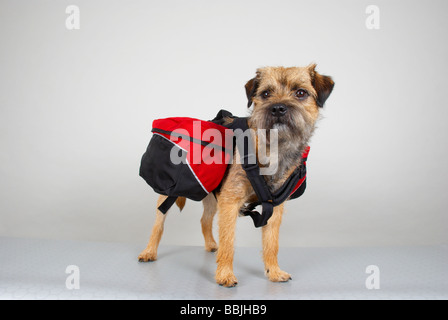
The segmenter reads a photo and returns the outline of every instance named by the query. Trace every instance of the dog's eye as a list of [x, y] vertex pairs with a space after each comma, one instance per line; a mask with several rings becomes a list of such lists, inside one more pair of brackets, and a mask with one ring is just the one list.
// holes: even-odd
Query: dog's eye
[[308, 92], [307, 91], [303, 89], [298, 89], [300, 90], [297, 90], [295, 94], [297, 98], [301, 99], [305, 99], [308, 95]]
[[261, 95], [263, 99], [264, 98], [265, 99], [269, 98], [270, 94], [271, 93], [267, 90], [265, 91], [263, 91]]

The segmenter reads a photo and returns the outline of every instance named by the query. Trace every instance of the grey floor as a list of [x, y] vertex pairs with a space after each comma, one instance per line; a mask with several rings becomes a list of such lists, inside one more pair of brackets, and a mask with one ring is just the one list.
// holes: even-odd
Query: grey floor
[[[202, 247], [160, 246], [158, 262], [138, 263], [137, 257], [143, 246], [128, 244], [0, 238], [0, 299], [448, 299], [448, 246], [429, 247], [357, 248], [281, 248], [279, 256], [280, 266], [294, 277], [287, 283], [272, 283], [265, 279], [259, 248], [236, 248], [234, 271], [240, 281], [236, 288], [223, 288], [214, 283], [215, 254], [205, 252]], [[380, 290], [367, 290], [365, 283], [368, 276], [365, 268], [370, 265], [377, 265], [380, 271]], [[66, 288], [66, 268], [70, 265], [78, 266], [80, 273], [80, 289], [70, 290]]]

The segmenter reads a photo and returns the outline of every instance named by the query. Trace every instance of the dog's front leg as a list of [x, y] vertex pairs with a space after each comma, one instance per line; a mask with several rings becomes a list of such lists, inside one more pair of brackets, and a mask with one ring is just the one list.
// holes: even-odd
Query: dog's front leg
[[267, 276], [270, 281], [277, 282], [285, 282], [291, 279], [291, 275], [281, 270], [278, 264], [279, 236], [279, 231], [281, 223], [284, 205], [282, 204], [274, 208], [273, 214], [269, 220], [267, 225], [262, 228], [263, 254], [263, 258], [265, 266], [265, 271]]
[[236, 222], [239, 214], [239, 210], [244, 200], [238, 198], [236, 194], [223, 191], [218, 198], [218, 219], [219, 231], [219, 245], [217, 253], [217, 267], [215, 279], [218, 284], [227, 287], [232, 287], [236, 286], [238, 281], [233, 272], [234, 243]]

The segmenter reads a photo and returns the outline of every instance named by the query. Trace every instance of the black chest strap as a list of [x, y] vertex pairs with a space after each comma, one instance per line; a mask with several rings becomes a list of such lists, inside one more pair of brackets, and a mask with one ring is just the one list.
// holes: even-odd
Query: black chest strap
[[251, 217], [256, 228], [265, 226], [272, 215], [274, 206], [273, 197], [264, 178], [260, 173], [260, 168], [257, 160], [255, 148], [255, 143], [252, 138], [247, 121], [247, 118], [235, 118], [232, 128], [234, 130], [235, 142], [239, 153], [242, 167], [246, 173], [247, 177], [250, 182], [259, 201], [257, 204], [262, 204], [262, 212], [261, 214], [256, 211], [250, 210], [245, 209], [240, 211], [241, 214]]
[[[306, 170], [304, 166], [299, 166], [278, 190], [273, 194], [268, 187], [265, 179], [260, 173], [260, 168], [257, 159], [255, 149], [255, 144], [249, 131], [249, 127], [247, 122], [247, 118], [235, 118], [230, 128], [234, 130], [234, 134], [236, 142], [236, 146], [240, 155], [241, 163], [242, 167], [246, 173], [247, 177], [251, 184], [258, 199], [258, 202], [252, 203], [240, 209], [241, 214], [252, 217], [255, 227], [264, 227], [273, 213], [273, 208], [281, 204], [288, 199], [297, 184], [306, 174]], [[261, 214], [254, 210], [257, 205], [262, 205], [262, 210]]]

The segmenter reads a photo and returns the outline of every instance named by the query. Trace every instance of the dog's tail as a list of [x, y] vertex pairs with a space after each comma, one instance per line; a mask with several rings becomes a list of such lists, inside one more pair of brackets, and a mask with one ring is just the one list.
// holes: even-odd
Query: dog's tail
[[186, 202], [186, 198], [184, 197], [178, 197], [176, 200], [176, 204], [179, 208], [181, 212], [182, 211], [184, 207]]

